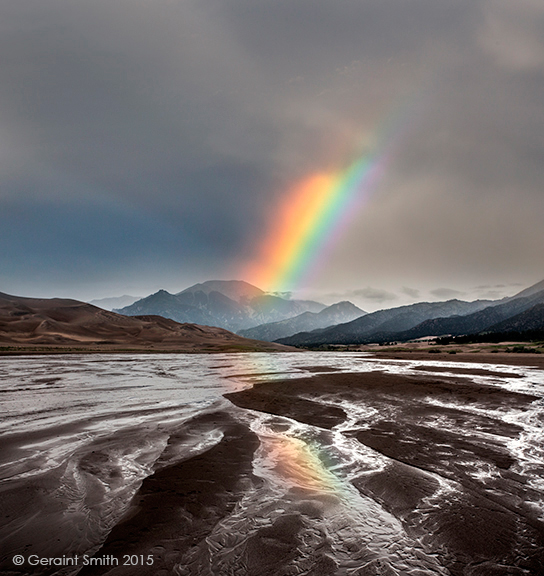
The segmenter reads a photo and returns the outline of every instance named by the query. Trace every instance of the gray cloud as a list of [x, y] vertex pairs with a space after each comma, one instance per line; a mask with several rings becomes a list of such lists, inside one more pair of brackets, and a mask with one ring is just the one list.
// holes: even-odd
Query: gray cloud
[[492, 56], [498, 64], [512, 70], [538, 70], [544, 66], [544, 28], [543, 24], [544, 6], [537, 0], [522, 0], [514, 6], [511, 2], [504, 0], [489, 0], [486, 4], [484, 25], [480, 38], [481, 43], [486, 52]]
[[480, 299], [491, 300], [498, 300], [504, 297], [504, 292], [496, 290], [490, 290], [486, 291], [483, 291], [478, 294], [478, 298]]
[[351, 300], [358, 301], [368, 301], [374, 303], [380, 303], [393, 301], [398, 299], [397, 295], [384, 289], [369, 287], [340, 292], [323, 294], [322, 297], [325, 301]]
[[[0, 261], [5, 291], [81, 290], [84, 283], [101, 291], [88, 297], [144, 290], [171, 283], [176, 290], [193, 281], [231, 276], [239, 262], [251, 258], [277, 202], [291, 183], [317, 169], [342, 169], [386, 136], [395, 141], [383, 178], [366, 196], [314, 279], [315, 287], [325, 292], [356, 292], [362, 282], [384, 286], [384, 301], [403, 283], [424, 291], [438, 285], [465, 292], [476, 283], [538, 282], [543, 268], [544, 111], [540, 102], [544, 87], [544, 12], [540, 0], [481, 0], [345, 1], [313, 0], [202, 0], [141, 2], [119, 1], [6, 0], [0, 9]], [[381, 301], [379, 291], [359, 297]]]
[[441, 298], [445, 298], [449, 299], [460, 298], [466, 295], [464, 293], [454, 289], [446, 288], [438, 288], [430, 291], [430, 293], [434, 296]]
[[520, 283], [510, 283], [507, 285], [503, 284], [485, 285], [481, 285], [474, 288], [471, 292], [474, 299], [486, 299], [497, 300], [505, 297], [509, 297], [521, 291], [524, 287], [528, 287]]
[[420, 291], [416, 289], [408, 287], [402, 287], [401, 292], [412, 298], [416, 299], [420, 297]]
[[369, 287], [361, 289], [355, 290], [352, 292], [354, 296], [362, 297], [369, 300], [373, 300], [379, 302], [383, 302], [396, 300], [398, 298], [396, 294], [387, 291], [382, 289]]

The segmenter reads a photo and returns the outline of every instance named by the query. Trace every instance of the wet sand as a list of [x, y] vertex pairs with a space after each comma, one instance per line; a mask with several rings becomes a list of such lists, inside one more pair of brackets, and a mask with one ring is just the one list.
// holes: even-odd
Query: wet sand
[[[121, 559], [126, 555], [153, 555], [153, 565], [140, 562], [136, 572], [140, 575], [171, 574], [187, 552], [205, 539], [219, 520], [231, 512], [251, 483], [259, 480], [252, 475], [252, 457], [259, 443], [256, 435], [224, 413], [214, 413], [194, 420], [192, 426], [212, 422], [223, 430], [223, 439], [208, 451], [181, 463], [161, 469], [145, 479], [123, 520], [116, 525], [97, 554], [97, 558], [112, 556]], [[135, 574], [134, 566], [121, 566], [84, 567], [78, 574], [110, 574], [114, 575]], [[174, 438], [170, 441], [181, 440]]]
[[[251, 390], [228, 395], [229, 400], [240, 406], [296, 418], [301, 396], [305, 398], [304, 421], [326, 428], [341, 417], [336, 406], [330, 406], [332, 396], [375, 408], [380, 415], [370, 423], [362, 421], [349, 432], [361, 443], [387, 457], [388, 463], [382, 471], [362, 475], [352, 482], [360, 492], [378, 502], [401, 521], [407, 531], [423, 539], [427, 550], [436, 555], [453, 576], [465, 575], [544, 574], [544, 523], [530, 503], [540, 500], [539, 492], [526, 484], [531, 471], [521, 474], [510, 470], [517, 461], [506, 446], [505, 439], [518, 437], [521, 427], [474, 412], [499, 410], [504, 404], [522, 410], [539, 397], [466, 381], [442, 380], [427, 376], [416, 378], [374, 372], [365, 374], [330, 374], [286, 382], [258, 384]], [[426, 402], [430, 398], [437, 402], [457, 403], [458, 408], [444, 407]], [[448, 422], [449, 426], [441, 427], [441, 422]], [[330, 411], [324, 413], [326, 403]]]
[[[198, 415], [169, 435], [168, 443], [154, 465], [155, 471], [144, 479], [121, 519], [117, 520], [104, 542], [89, 553], [99, 564], [76, 571], [67, 569], [14, 567], [8, 554], [28, 552], [17, 545], [21, 534], [7, 537], [1, 566], [3, 575], [43, 574], [195, 576], [289, 576], [296, 573], [311, 576], [387, 576], [435, 574], [457, 576], [544, 575], [544, 520], [541, 507], [542, 491], [533, 481], [544, 478], [544, 463], [515, 452], [532, 448], [523, 426], [502, 417], [506, 410], [524, 414], [540, 396], [470, 378], [475, 377], [519, 379], [519, 374], [492, 368], [450, 368], [415, 365], [410, 375], [383, 372], [378, 361], [373, 371], [345, 373], [327, 365], [299, 367], [312, 375], [254, 383], [253, 388], [223, 395], [237, 408]], [[354, 467], [348, 481], [363, 498], [367, 522], [389, 548], [372, 545], [371, 536], [345, 537], [341, 548], [334, 539], [348, 530], [353, 519], [338, 511], [339, 495], [318, 477], [303, 485], [309, 468], [299, 451], [287, 452], [280, 439], [260, 437], [251, 429], [264, 417], [269, 429], [284, 430], [300, 422], [315, 438], [331, 445], [335, 427], [344, 439], [379, 457], [380, 466]], [[9, 494], [0, 490], [1, 517], [4, 527], [22, 510], [34, 506], [38, 517], [18, 529], [42, 545], [32, 552], [48, 556], [77, 553], [76, 524], [67, 522], [62, 500], [50, 500], [64, 468], [60, 467], [38, 481], [11, 486]], [[273, 469], [282, 477], [300, 480], [301, 484], [277, 493], [255, 472], [265, 442], [280, 446], [284, 456]], [[81, 471], [97, 480], [95, 489], [114, 483], [116, 471], [102, 451], [89, 452], [81, 462]], [[220, 441], [203, 452], [180, 461], [170, 458], [178, 446], [213, 429], [223, 434]], [[390, 563], [391, 549], [404, 547], [411, 541], [414, 549], [400, 552], [413, 556], [411, 567], [402, 570]], [[138, 566], [100, 565], [101, 559], [139, 556]], [[334, 462], [321, 454], [320, 460], [333, 470]], [[144, 563], [149, 554], [154, 558], [152, 566]]]

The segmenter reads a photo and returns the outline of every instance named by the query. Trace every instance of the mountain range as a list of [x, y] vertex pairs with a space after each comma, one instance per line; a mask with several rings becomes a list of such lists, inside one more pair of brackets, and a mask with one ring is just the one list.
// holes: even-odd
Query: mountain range
[[115, 311], [128, 316], [157, 315], [179, 321], [226, 328], [248, 338], [294, 346], [318, 346], [326, 344], [356, 344], [393, 341], [405, 341], [426, 337], [475, 333], [492, 329], [496, 325], [530, 309], [544, 300], [544, 280], [510, 297], [499, 300], [479, 300], [468, 302], [455, 299], [442, 302], [423, 302], [367, 313], [349, 302], [341, 302], [328, 306], [312, 301], [286, 299], [270, 294], [244, 281], [224, 281], [214, 280], [197, 284], [175, 294], [161, 290], [128, 306]]
[[[425, 302], [367, 313], [349, 302], [340, 302], [329, 306], [309, 300], [291, 300], [267, 293], [243, 281], [207, 281], [174, 294], [161, 290], [118, 311], [111, 312], [78, 300], [26, 298], [0, 293], [0, 344], [11, 346], [96, 346], [114, 350], [123, 347], [143, 349], [190, 351], [238, 349], [268, 351], [286, 349], [282, 346], [312, 347], [331, 344], [357, 344], [412, 340], [431, 337], [533, 332], [544, 332], [544, 280], [511, 297], [495, 300]], [[238, 336], [224, 328], [240, 331]]]
[[[504, 303], [489, 306], [482, 310], [465, 316], [454, 316], [447, 318], [437, 318], [423, 322], [409, 330], [395, 334], [393, 339], [405, 341], [430, 336], [474, 334], [484, 332], [491, 332], [500, 331], [510, 324], [512, 320], [521, 314], [533, 318], [532, 308], [544, 302], [544, 290], [531, 296], [512, 299]], [[389, 341], [391, 335], [385, 335]]]
[[150, 315], [158, 315], [180, 322], [186, 322], [225, 328], [232, 331], [237, 331], [294, 317], [305, 312], [320, 313], [326, 306], [317, 302], [302, 300], [290, 300], [266, 293], [262, 290], [244, 281], [224, 281], [214, 280], [195, 285], [175, 294], [161, 290], [126, 307], [114, 311], [127, 316]]
[[486, 329], [486, 332], [492, 333], [511, 332], [516, 332], [520, 333], [532, 331], [536, 332], [544, 330], [544, 303], [541, 302], [514, 316], [502, 321]]
[[375, 312], [349, 322], [330, 327], [325, 329], [299, 333], [290, 337], [277, 339], [277, 342], [294, 346], [317, 346], [327, 344], [356, 344], [393, 341], [404, 341], [433, 336], [475, 334], [483, 332], [506, 331], [508, 326], [530, 326], [532, 330], [544, 328], [541, 319], [542, 312], [539, 305], [544, 303], [544, 280], [511, 297], [496, 301], [480, 300], [469, 302], [454, 300], [432, 303], [419, 303]]
[[277, 322], [264, 324], [248, 329], [237, 332], [243, 336], [249, 338], [266, 341], [274, 341], [278, 339], [290, 336], [300, 332], [309, 331], [351, 321], [366, 314], [367, 313], [350, 302], [343, 301], [325, 308], [319, 312], [305, 312], [294, 317]]

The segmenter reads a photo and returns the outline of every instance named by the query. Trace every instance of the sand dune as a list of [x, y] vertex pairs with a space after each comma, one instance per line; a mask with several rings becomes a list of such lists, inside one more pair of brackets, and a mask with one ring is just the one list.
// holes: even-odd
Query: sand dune
[[40, 352], [49, 351], [115, 350], [124, 349], [138, 350], [198, 352], [217, 351], [265, 351], [288, 350], [285, 346], [246, 339], [221, 328], [180, 323], [157, 316], [146, 316], [128, 317], [75, 300], [67, 299], [39, 299], [18, 297], [0, 293], [0, 345], [8, 352], [40, 350]]

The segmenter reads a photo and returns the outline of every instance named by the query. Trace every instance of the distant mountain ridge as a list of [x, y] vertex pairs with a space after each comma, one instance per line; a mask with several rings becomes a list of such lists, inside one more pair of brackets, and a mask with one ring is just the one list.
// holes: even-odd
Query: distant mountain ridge
[[491, 326], [486, 329], [486, 332], [492, 333], [505, 332], [518, 332], [520, 333], [532, 331], [540, 331], [544, 330], [544, 303], [541, 302], [516, 315]]
[[544, 280], [510, 297], [495, 301], [480, 300], [473, 302], [464, 302], [457, 300], [434, 303], [420, 303], [374, 312], [352, 321], [325, 329], [295, 334], [291, 337], [276, 339], [277, 342], [297, 346], [316, 346], [326, 344], [356, 344], [392, 341], [405, 341], [426, 337], [451, 335], [476, 334], [489, 331], [500, 332], [527, 330], [541, 330], [542, 305], [544, 301]]
[[88, 302], [90, 304], [106, 310], [112, 311], [113, 309], [131, 305], [142, 297], [138, 296], [124, 295], [117, 297], [110, 297], [92, 300]]
[[486, 307], [493, 301], [478, 300], [473, 302], [465, 302], [455, 299], [443, 302], [425, 302], [382, 310], [367, 314], [350, 322], [337, 325], [326, 329], [296, 334], [291, 337], [275, 340], [280, 343], [296, 346], [331, 344], [348, 344], [372, 342], [378, 334], [391, 334], [407, 330], [429, 319], [447, 316], [468, 314]]
[[264, 324], [245, 330], [240, 330], [238, 333], [243, 336], [249, 338], [266, 341], [273, 341], [293, 335], [299, 332], [309, 331], [351, 321], [364, 315], [367, 313], [348, 301], [344, 301], [332, 305], [318, 312], [305, 312], [297, 316], [277, 322]]
[[[387, 339], [391, 339], [404, 341], [429, 336], [438, 336], [449, 335], [456, 336], [466, 334], [474, 334], [489, 330], [496, 325], [507, 325], [510, 319], [531, 309], [535, 306], [544, 302], [544, 290], [527, 297], [510, 299], [506, 302], [489, 306], [472, 314], [461, 316], [454, 316], [447, 318], [437, 318], [426, 321], [406, 331], [386, 336]], [[501, 329], [504, 332], [507, 328]]]
[[244, 281], [208, 281], [188, 288], [176, 294], [161, 290], [122, 309], [122, 315], [77, 300], [26, 298], [0, 293], [0, 342], [11, 344], [24, 343], [32, 345], [50, 344], [107, 345], [127, 344], [145, 349], [160, 346], [193, 346], [196, 338], [200, 343], [220, 341], [223, 350], [227, 341], [233, 346], [247, 347], [245, 339], [223, 329], [238, 330], [246, 337], [295, 346], [319, 346], [325, 344], [355, 344], [391, 341], [404, 341], [427, 337], [451, 337], [467, 335], [541, 333], [544, 329], [544, 280], [510, 297], [496, 300], [425, 302], [367, 313], [347, 301], [327, 307], [319, 302], [287, 299], [267, 293]]
[[533, 296], [538, 293], [544, 291], [544, 280], [543, 280], [521, 291], [510, 297], [501, 300], [500, 302], [506, 302], [510, 301], [514, 299], [529, 297]]
[[220, 327], [235, 331], [250, 328], [258, 325], [282, 320], [296, 316], [304, 312], [320, 312], [326, 305], [314, 301], [298, 300], [288, 300], [269, 294], [246, 282], [233, 280], [229, 281], [212, 280], [192, 286], [176, 294], [161, 290], [128, 306], [114, 311], [124, 315], [131, 316], [154, 314], [180, 322], [187, 322]]

